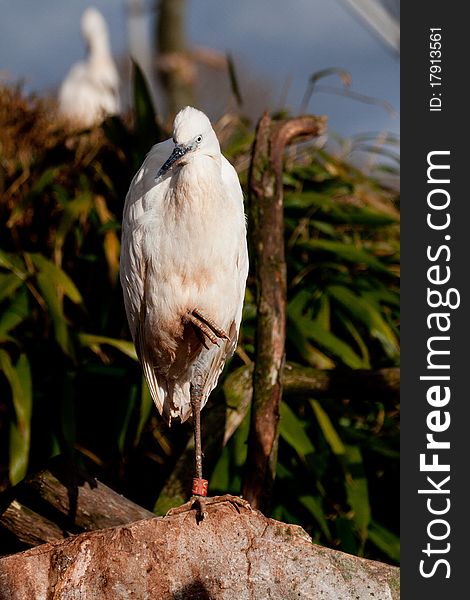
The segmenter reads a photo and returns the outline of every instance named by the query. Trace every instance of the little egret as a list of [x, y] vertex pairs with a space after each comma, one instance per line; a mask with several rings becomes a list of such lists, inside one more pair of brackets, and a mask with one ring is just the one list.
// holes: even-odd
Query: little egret
[[106, 22], [103, 16], [96, 8], [90, 7], [85, 10], [81, 19], [81, 30], [88, 49], [88, 55], [87, 60], [75, 64], [71, 69], [62, 84], [59, 91], [59, 114], [74, 126], [87, 127], [100, 123], [106, 116], [118, 114], [120, 110], [119, 89], [119, 76], [114, 62], [111, 53]]
[[139, 359], [154, 402], [168, 424], [178, 416], [183, 422], [192, 414], [195, 445], [195, 476], [192, 490], [202, 510], [202, 497], [207, 495], [207, 481], [202, 478], [202, 462], [200, 412], [216, 384], [225, 362], [235, 351], [240, 326], [248, 267], [248, 257], [242, 192], [236, 171], [221, 153], [217, 137], [207, 116], [195, 108], [186, 107], [177, 114], [174, 123], [173, 138], [153, 146], [133, 180], [126, 198], [123, 217], [120, 275], [129, 325]]

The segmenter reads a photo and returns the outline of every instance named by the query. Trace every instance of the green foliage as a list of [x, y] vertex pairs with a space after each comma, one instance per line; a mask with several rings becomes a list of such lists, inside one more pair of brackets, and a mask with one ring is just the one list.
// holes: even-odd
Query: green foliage
[[[301, 152], [285, 165], [285, 210], [288, 286], [287, 360], [322, 369], [375, 369], [399, 365], [399, 218], [396, 193], [370, 175], [322, 150]], [[399, 448], [398, 407], [393, 403], [384, 404], [381, 398], [352, 401], [348, 398], [314, 398], [309, 395], [285, 395], [280, 408], [280, 433], [277, 476], [272, 505], [273, 517], [300, 524], [319, 542], [359, 555], [383, 559], [390, 562], [399, 561], [398, 522], [398, 456]], [[224, 473], [224, 479], [212, 478], [209, 487], [239, 493], [239, 471], [231, 459], [235, 452], [235, 441], [231, 441], [222, 453], [215, 474]], [[250, 295], [244, 309], [244, 349], [252, 357], [256, 308]], [[234, 436], [238, 445], [248, 438], [239, 431]]]
[[[134, 67], [134, 125], [114, 117], [92, 132], [71, 134], [48, 126], [47, 107], [0, 88], [0, 119], [1, 150], [0, 213], [0, 416], [6, 416], [7, 429], [0, 424], [0, 441], [0, 489], [15, 483], [55, 453], [80, 449], [93, 461], [96, 475], [141, 504], [152, 507], [190, 436], [189, 426], [166, 428], [157, 418], [128, 333], [118, 280], [119, 234], [124, 199], [131, 178], [150, 146], [165, 137], [141, 72]], [[397, 197], [376, 175], [392, 167], [379, 165], [371, 175], [323, 150], [304, 145], [296, 154], [290, 153], [285, 166], [285, 223], [288, 270], [288, 306], [287, 359], [322, 369], [374, 369], [398, 364], [399, 284], [399, 247]], [[316, 541], [354, 553], [398, 562], [398, 440], [397, 407], [383, 404], [380, 398], [362, 404], [350, 403], [348, 398], [319, 398], [285, 395], [281, 407], [278, 473], [272, 504], [273, 517], [303, 525]], [[209, 482], [212, 492], [240, 492], [249, 423], [247, 414], [221, 452]], [[253, 358], [256, 311], [251, 278], [247, 290], [240, 349], [224, 376]], [[241, 121], [225, 141], [225, 154], [245, 165], [254, 131]], [[14, 146], [27, 115], [33, 126], [22, 148]], [[236, 79], [232, 64], [232, 88], [237, 95]], [[371, 145], [366, 137], [356, 143]]]
[[[128, 336], [120, 288], [117, 284], [119, 261], [119, 232], [124, 198], [136, 165], [140, 164], [150, 145], [162, 139], [163, 133], [155, 118], [145, 83], [139, 70], [135, 68], [136, 123], [134, 129], [120, 119], [110, 119], [91, 132], [66, 132], [55, 126], [44, 131], [49, 108], [36, 100], [23, 98], [18, 90], [0, 89], [1, 147], [0, 307], [0, 410], [10, 424], [0, 444], [0, 489], [21, 479], [27, 471], [41, 466], [48, 457], [58, 452], [80, 448], [118, 480], [126, 456], [139, 444], [149, 413], [148, 395], [141, 391], [141, 378], [133, 345]], [[29, 117], [33, 124], [29, 139], [23, 144], [22, 128]]]

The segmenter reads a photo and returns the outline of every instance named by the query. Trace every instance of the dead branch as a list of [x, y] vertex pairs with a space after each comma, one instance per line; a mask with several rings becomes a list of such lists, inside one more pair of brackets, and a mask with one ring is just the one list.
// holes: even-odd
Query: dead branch
[[282, 389], [285, 336], [286, 276], [284, 245], [282, 162], [285, 146], [300, 135], [305, 139], [322, 134], [325, 129], [325, 119], [321, 117], [302, 117], [275, 122], [265, 113], [258, 124], [249, 175], [249, 203], [250, 237], [255, 266], [258, 314], [257, 321], [255, 366], [253, 376], [253, 402], [243, 494], [256, 508], [266, 508], [274, 479], [277, 454], [279, 407]]
[[80, 532], [97, 530], [151, 517], [153, 514], [119, 494], [82, 470], [59, 458], [53, 461], [49, 469], [45, 469], [31, 476], [4, 494], [0, 500], [0, 553], [35, 546], [42, 543], [64, 538]]

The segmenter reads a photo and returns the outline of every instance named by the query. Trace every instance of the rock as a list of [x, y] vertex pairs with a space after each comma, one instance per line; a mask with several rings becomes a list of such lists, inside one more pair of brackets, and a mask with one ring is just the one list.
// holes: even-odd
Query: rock
[[399, 570], [389, 565], [359, 558], [313, 544], [303, 529], [267, 518], [259, 512], [236, 506], [228, 500], [207, 506], [207, 517], [198, 524], [195, 510], [161, 518], [146, 519], [122, 526], [77, 535], [0, 559], [0, 600], [40, 600], [44, 599], [91, 600], [149, 599], [174, 600], [198, 599], [213, 600], [315, 599], [328, 600], [399, 600]]

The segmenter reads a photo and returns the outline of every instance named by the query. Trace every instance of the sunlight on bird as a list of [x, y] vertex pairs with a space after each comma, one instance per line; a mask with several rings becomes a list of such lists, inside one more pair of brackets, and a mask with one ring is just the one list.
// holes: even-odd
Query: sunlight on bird
[[81, 19], [81, 32], [87, 46], [88, 55], [86, 60], [75, 64], [67, 75], [59, 90], [59, 113], [67, 121], [76, 126], [83, 127], [89, 127], [99, 123], [107, 116], [118, 114], [120, 110], [119, 87], [119, 76], [111, 54], [108, 31], [105, 19], [96, 8], [90, 7], [85, 10]]
[[208, 482], [202, 479], [202, 457], [200, 433], [200, 412], [217, 382], [226, 360], [235, 351], [240, 326], [248, 267], [245, 221], [242, 192], [236, 171], [221, 153], [218, 139], [206, 114], [187, 106], [175, 117], [173, 137], [153, 147], [131, 183], [124, 207], [120, 274], [127, 316], [134, 343], [154, 402], [168, 424], [175, 418], [184, 420], [193, 415], [196, 476], [193, 482], [193, 495], [206, 496]]

